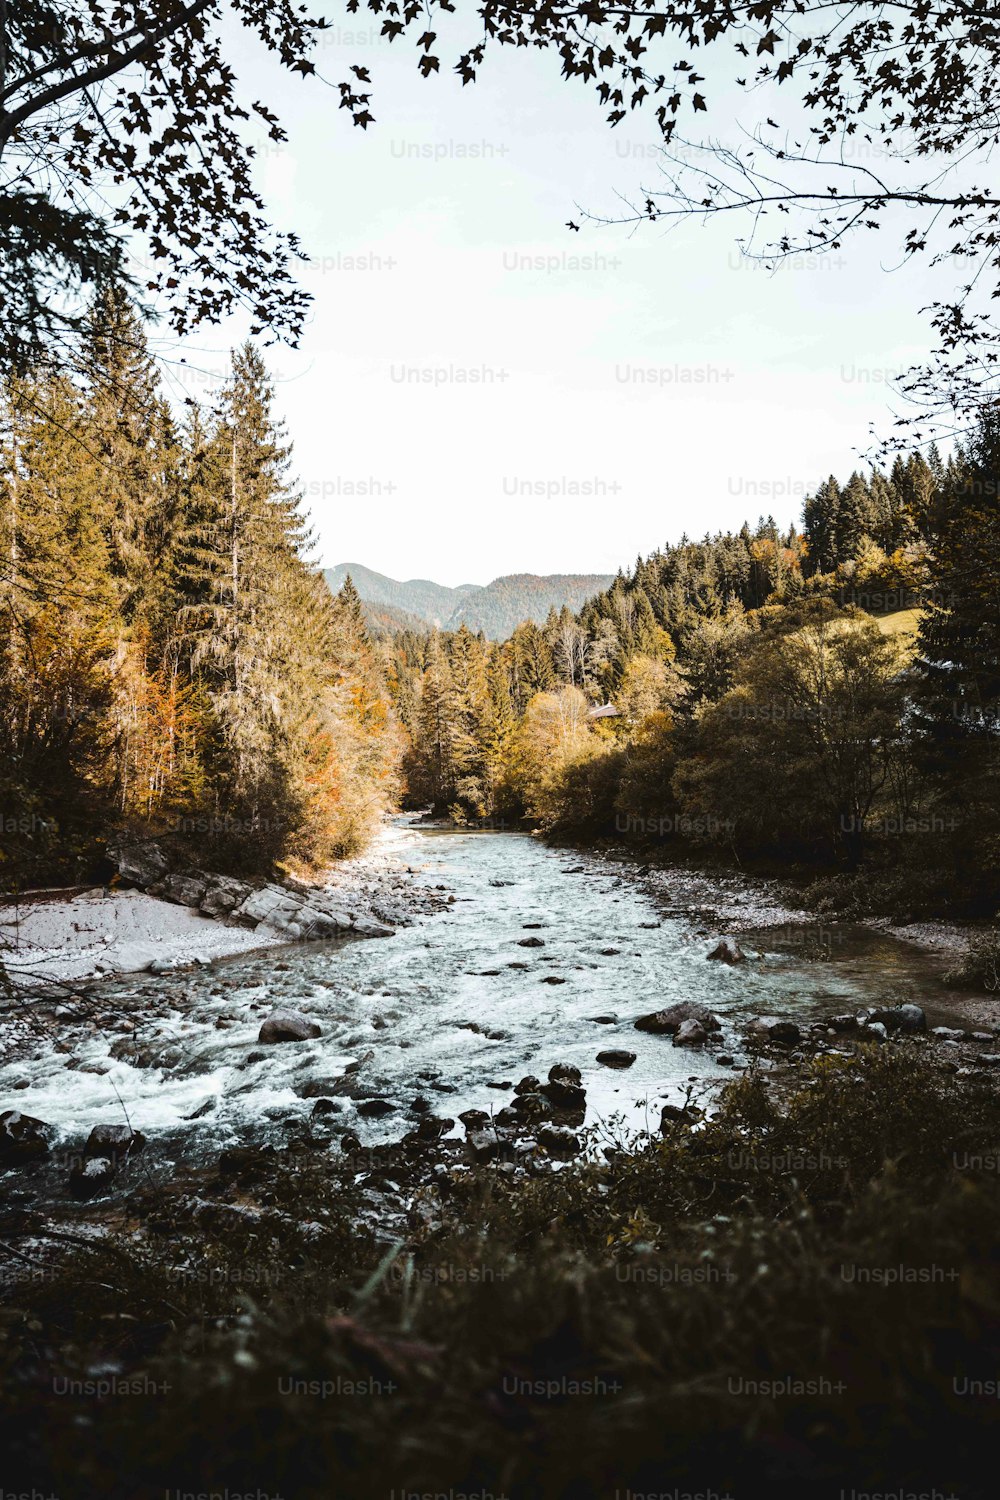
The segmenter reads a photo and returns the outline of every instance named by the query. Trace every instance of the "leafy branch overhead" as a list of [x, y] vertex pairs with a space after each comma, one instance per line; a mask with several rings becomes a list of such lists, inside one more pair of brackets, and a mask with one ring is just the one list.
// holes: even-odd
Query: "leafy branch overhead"
[[[920, 256], [945, 269], [940, 294], [929, 307], [937, 348], [925, 366], [908, 371], [903, 386], [928, 415], [969, 414], [993, 391], [1000, 332], [990, 309], [1000, 287], [999, 199], [987, 162], [1000, 126], [993, 85], [1000, 53], [1000, 15], [962, 0], [907, 0], [891, 6], [866, 0], [846, 8], [810, 0], [700, 0], [694, 5], [556, 0], [485, 0], [463, 17], [449, 0], [345, 0], [346, 13], [373, 12], [386, 42], [409, 42], [424, 78], [454, 70], [464, 85], [478, 79], [490, 48], [528, 48], [554, 53], [562, 78], [592, 87], [610, 127], [643, 110], [664, 149], [654, 181], [638, 188], [625, 222], [721, 214], [734, 221], [746, 252], [767, 260], [838, 248], [862, 229], [890, 236], [904, 260]], [[314, 60], [317, 41], [333, 22], [287, 0], [72, 0], [60, 6], [28, 0], [4, 11], [0, 72], [0, 292], [7, 312], [0, 356], [21, 364], [77, 327], [63, 294], [124, 276], [124, 236], [138, 230], [149, 250], [137, 288], [167, 311], [176, 333], [246, 308], [257, 330], [296, 342], [309, 302], [294, 277], [303, 249], [294, 234], [271, 226], [253, 180], [254, 152], [242, 128], [255, 120], [274, 142], [287, 137], [268, 103], [245, 97], [228, 57], [223, 22], [236, 20], [259, 39], [288, 71], [328, 86], [357, 127], [374, 125], [378, 65], [345, 67], [342, 79], [322, 77]]]

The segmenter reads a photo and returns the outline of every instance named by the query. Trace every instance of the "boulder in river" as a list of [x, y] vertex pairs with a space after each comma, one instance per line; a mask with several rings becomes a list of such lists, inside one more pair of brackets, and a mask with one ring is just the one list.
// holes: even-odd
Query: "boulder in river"
[[116, 1163], [109, 1157], [90, 1157], [75, 1165], [71, 1171], [69, 1183], [70, 1192], [74, 1198], [85, 1200], [95, 1196], [110, 1186], [116, 1174]]
[[734, 939], [723, 938], [707, 956], [709, 960], [721, 962], [733, 966], [747, 962], [747, 956]]
[[582, 1113], [586, 1107], [586, 1096], [581, 1084], [581, 1071], [572, 1065], [557, 1064], [550, 1069], [547, 1084], [542, 1087], [540, 1092], [556, 1109]]
[[359, 1100], [356, 1107], [359, 1114], [368, 1117], [381, 1117], [395, 1111], [396, 1105], [389, 1100], [379, 1097]]
[[142, 1150], [146, 1138], [126, 1124], [111, 1124], [100, 1124], [93, 1127], [84, 1148], [82, 1159], [72, 1167], [69, 1182], [70, 1193], [77, 1199], [86, 1200], [104, 1191], [110, 1186], [126, 1158]]
[[692, 1017], [682, 1022], [673, 1035], [673, 1045], [677, 1047], [702, 1045], [708, 1039], [708, 1031], [698, 1020]]
[[514, 1087], [515, 1094], [520, 1095], [530, 1094], [538, 1092], [541, 1086], [539, 1079], [533, 1075], [527, 1075], [520, 1080]]
[[5, 1110], [0, 1115], [0, 1169], [21, 1166], [48, 1156], [50, 1150], [46, 1133], [50, 1128], [45, 1122], [15, 1110]]
[[685, 1107], [667, 1104], [661, 1109], [660, 1128], [661, 1134], [668, 1134], [671, 1126], [675, 1124], [690, 1125], [696, 1123], [701, 1117], [701, 1110], [689, 1106]]
[[258, 1039], [261, 1043], [272, 1044], [318, 1038], [321, 1034], [321, 1027], [300, 1012], [292, 1010], [276, 1010], [262, 1022]]
[[636, 1061], [636, 1053], [622, 1049], [607, 1049], [597, 1054], [596, 1060], [605, 1066], [613, 1068], [628, 1068]]
[[696, 1002], [682, 1001], [656, 1012], [638, 1018], [634, 1023], [635, 1029], [656, 1034], [674, 1034], [683, 1023], [689, 1020], [697, 1021], [706, 1031], [712, 1032], [721, 1030], [721, 1024], [717, 1017], [706, 1007]]
[[466, 1144], [474, 1160], [479, 1163], [494, 1160], [513, 1160], [515, 1156], [515, 1142], [511, 1132], [493, 1127], [470, 1131], [467, 1136]]
[[758, 1039], [774, 1042], [784, 1045], [797, 1045], [801, 1039], [800, 1029], [796, 1023], [772, 1016], [762, 1016], [754, 1019], [748, 1028], [751, 1035]]
[[88, 1138], [84, 1151], [84, 1157], [109, 1157], [117, 1159], [140, 1152], [145, 1144], [145, 1138], [141, 1132], [133, 1131], [129, 1124], [100, 1124], [93, 1127]]
[[927, 1029], [926, 1015], [921, 1007], [913, 1003], [905, 1003], [894, 1007], [875, 1010], [868, 1018], [868, 1024], [880, 1023], [889, 1031], [898, 1031], [910, 1034], [924, 1033]]
[[579, 1138], [572, 1129], [566, 1126], [547, 1123], [540, 1126], [536, 1134], [537, 1143], [551, 1155], [564, 1159], [579, 1153], [582, 1148]]
[[534, 936], [522, 939], [518, 941], [518, 946], [529, 948], [540, 948], [545, 946], [544, 940]]

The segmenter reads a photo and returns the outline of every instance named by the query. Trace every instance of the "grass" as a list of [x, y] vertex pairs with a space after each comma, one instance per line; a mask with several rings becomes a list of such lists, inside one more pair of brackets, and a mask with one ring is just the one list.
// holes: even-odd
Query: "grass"
[[[65, 1257], [53, 1274], [10, 1291], [0, 1321], [6, 1480], [71, 1499], [98, 1494], [125, 1500], [172, 1491], [252, 1491], [292, 1500], [405, 1492], [586, 1498], [648, 1492], [839, 1496], [842, 1490], [937, 1490], [971, 1500], [993, 1493], [1000, 1401], [967, 1393], [1000, 1375], [1000, 1101], [989, 1079], [945, 1077], [930, 1044], [915, 1041], [802, 1064], [797, 1086], [780, 1106], [760, 1074], [734, 1081], [702, 1128], [677, 1123], [660, 1142], [531, 1176], [486, 1167], [460, 1174], [430, 1154], [417, 1168], [405, 1231], [388, 1247], [366, 1223], [372, 1206], [334, 1155], [278, 1155], [247, 1182], [133, 1203], [141, 1231]], [[147, 1383], [142, 1395], [58, 1397], [53, 1383], [113, 1369]], [[206, 1274], [178, 1278], [180, 1264]]]

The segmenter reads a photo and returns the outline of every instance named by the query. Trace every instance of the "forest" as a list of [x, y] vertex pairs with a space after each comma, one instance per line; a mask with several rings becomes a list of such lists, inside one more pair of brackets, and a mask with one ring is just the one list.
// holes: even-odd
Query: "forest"
[[120, 292], [110, 291], [94, 304], [82, 358], [65, 370], [7, 379], [1, 396], [0, 431], [0, 885], [11, 891], [109, 876], [109, 849], [121, 835], [150, 834], [225, 871], [315, 870], [362, 847], [396, 799], [399, 731], [354, 597], [332, 596], [312, 558], [307, 524], [289, 475], [290, 447], [273, 413], [273, 391], [263, 360], [250, 343], [233, 352], [231, 373], [210, 408], [189, 400], [179, 421], [163, 392], [141, 321]]
[[[805, 501], [801, 526], [782, 531], [771, 518], [696, 542], [687, 538], [641, 559], [577, 612], [553, 610], [542, 627], [526, 622], [495, 646], [469, 631], [397, 634], [387, 653], [391, 694], [409, 738], [404, 760], [407, 802], [468, 823], [528, 823], [559, 837], [625, 836], [638, 842], [820, 871], [888, 870], [880, 898], [915, 911], [939, 908], [992, 916], [991, 870], [998, 854], [997, 779], [1000, 769], [1000, 641], [997, 485], [1000, 425], [990, 413], [945, 462], [934, 447], [841, 482], [831, 475]], [[595, 717], [599, 704], [618, 711]]]
[[574, 612], [567, 606], [495, 643], [468, 627], [370, 632], [350, 576], [334, 596], [316, 565], [266, 367], [252, 344], [233, 351], [231, 376], [209, 407], [188, 401], [179, 420], [162, 392], [140, 320], [121, 293], [108, 293], [94, 305], [83, 369], [7, 381], [2, 405], [2, 660], [2, 877], [7, 889], [100, 876], [116, 838], [142, 832], [228, 871], [314, 871], [365, 846], [386, 811], [402, 805], [475, 826], [534, 827], [555, 838], [620, 838], [694, 855], [755, 861], [827, 875], [882, 870], [882, 900], [908, 910], [992, 916], [990, 873], [997, 855], [1000, 710], [998, 420], [990, 413], [945, 462], [934, 447], [841, 482], [831, 475], [806, 499], [800, 525], [781, 530], [773, 519], [652, 552]]

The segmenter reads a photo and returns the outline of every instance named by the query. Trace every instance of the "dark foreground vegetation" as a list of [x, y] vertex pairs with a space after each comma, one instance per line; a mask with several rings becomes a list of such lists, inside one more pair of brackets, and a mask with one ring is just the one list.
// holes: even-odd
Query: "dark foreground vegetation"
[[424, 1492], [611, 1497], [617, 1492], [821, 1495], [875, 1491], [953, 1494], [968, 1500], [995, 1494], [1000, 1322], [998, 1283], [1000, 1100], [986, 1073], [944, 1062], [929, 1040], [910, 1038], [744, 1076], [730, 1086], [700, 1126], [684, 1115], [639, 1150], [597, 1152], [586, 1164], [461, 1166], [432, 1132], [360, 1157], [313, 1138], [278, 1152], [225, 1152], [218, 1171], [158, 1189], [141, 1181], [99, 1219], [108, 1234], [88, 1248], [33, 1235], [41, 1219], [6, 1214], [3, 1238], [11, 1246], [0, 1326], [5, 1484], [76, 1499], [220, 1490], [296, 1497]]

